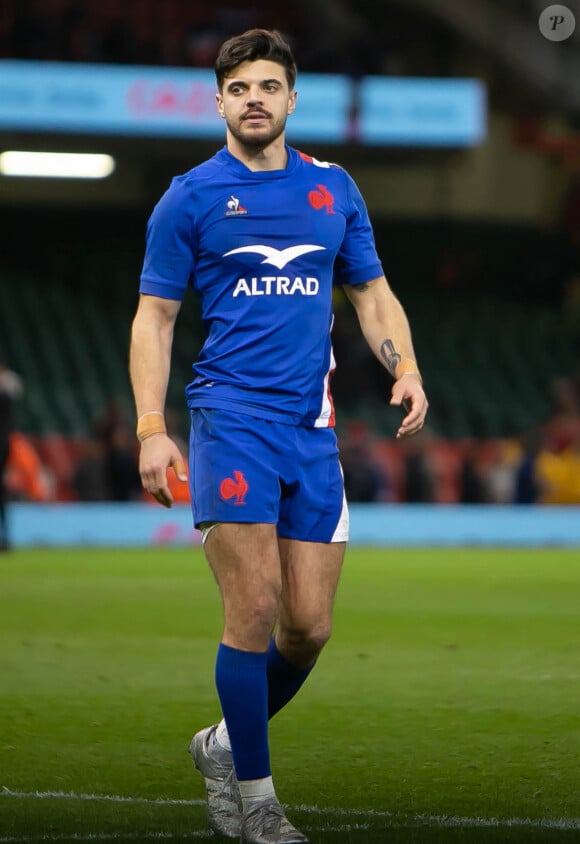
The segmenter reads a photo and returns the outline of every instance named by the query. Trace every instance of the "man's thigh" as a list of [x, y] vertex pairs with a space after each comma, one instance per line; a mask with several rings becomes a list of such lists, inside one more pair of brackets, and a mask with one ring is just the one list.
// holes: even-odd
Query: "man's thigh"
[[280, 561], [275, 526], [270, 524], [218, 523], [208, 535], [204, 547], [205, 553], [219, 587], [223, 603], [225, 627], [222, 641], [229, 646], [250, 650], [263, 651], [267, 649], [272, 629], [278, 617], [280, 598], [282, 587]]
[[279, 538], [278, 542], [281, 562], [282, 588], [280, 622], [283, 627], [308, 629], [312, 630], [319, 624], [328, 625], [332, 616], [335, 598], [341, 574], [346, 546], [345, 542], [326, 543], [308, 542]]

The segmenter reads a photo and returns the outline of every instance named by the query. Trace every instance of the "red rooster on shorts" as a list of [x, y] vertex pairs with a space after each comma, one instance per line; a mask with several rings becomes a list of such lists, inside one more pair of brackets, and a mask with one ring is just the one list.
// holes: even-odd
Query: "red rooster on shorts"
[[219, 489], [220, 494], [226, 501], [235, 497], [234, 505], [245, 505], [245, 498], [249, 485], [242, 471], [236, 470], [233, 473], [233, 478], [227, 476], [221, 483]]

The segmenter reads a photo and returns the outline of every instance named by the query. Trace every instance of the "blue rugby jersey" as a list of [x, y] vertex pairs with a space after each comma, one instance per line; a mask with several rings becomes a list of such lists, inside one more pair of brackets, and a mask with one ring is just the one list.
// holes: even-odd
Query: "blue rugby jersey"
[[361, 284], [383, 274], [365, 204], [353, 180], [341, 167], [319, 162], [287, 146], [288, 164], [284, 170], [252, 172], [224, 147], [212, 158], [175, 179], [155, 207], [147, 225], [146, 248], [139, 292], [180, 301], [189, 285], [200, 298], [206, 338], [197, 361], [193, 364], [194, 378], [185, 390], [188, 407], [220, 408], [296, 425], [324, 427], [335, 425], [330, 380], [335, 364], [331, 342], [333, 284]]

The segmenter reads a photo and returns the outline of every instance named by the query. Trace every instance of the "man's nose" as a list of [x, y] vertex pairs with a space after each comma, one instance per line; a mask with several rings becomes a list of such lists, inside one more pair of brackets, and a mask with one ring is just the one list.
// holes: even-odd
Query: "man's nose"
[[255, 103], [262, 102], [262, 93], [261, 89], [259, 85], [251, 85], [248, 90], [248, 103]]

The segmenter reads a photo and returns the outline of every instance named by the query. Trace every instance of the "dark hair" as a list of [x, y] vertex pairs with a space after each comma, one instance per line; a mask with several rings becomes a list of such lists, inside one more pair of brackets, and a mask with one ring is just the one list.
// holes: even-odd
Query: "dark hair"
[[297, 71], [295, 61], [290, 46], [278, 30], [251, 29], [238, 36], [233, 37], [224, 42], [215, 63], [215, 73], [219, 91], [223, 88], [224, 79], [240, 64], [247, 61], [268, 60], [278, 63], [284, 67], [289, 87], [292, 91], [296, 79]]

